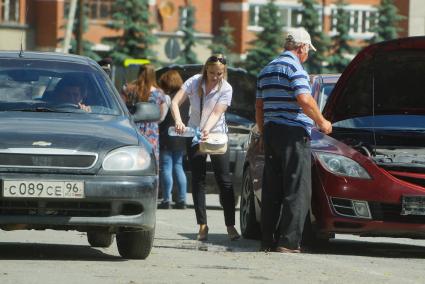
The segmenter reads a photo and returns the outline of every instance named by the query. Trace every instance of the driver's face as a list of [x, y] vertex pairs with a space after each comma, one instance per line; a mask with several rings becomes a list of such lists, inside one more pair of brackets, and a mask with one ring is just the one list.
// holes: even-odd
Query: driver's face
[[68, 86], [63, 88], [60, 94], [60, 100], [66, 102], [75, 104], [79, 104], [82, 100], [82, 96], [81, 92], [80, 87], [76, 86]]

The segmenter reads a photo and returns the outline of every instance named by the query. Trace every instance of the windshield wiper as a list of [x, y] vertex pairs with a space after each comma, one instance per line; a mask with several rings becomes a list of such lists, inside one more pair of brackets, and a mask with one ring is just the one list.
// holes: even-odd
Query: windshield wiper
[[55, 112], [56, 110], [51, 108], [45, 107], [41, 107], [37, 106], [39, 107], [26, 108], [14, 109], [9, 109], [4, 111], [14, 111], [31, 112]]

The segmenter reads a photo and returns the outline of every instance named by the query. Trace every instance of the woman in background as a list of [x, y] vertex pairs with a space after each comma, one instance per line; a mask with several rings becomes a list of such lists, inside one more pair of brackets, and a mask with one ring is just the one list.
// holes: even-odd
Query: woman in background
[[[156, 84], [156, 76], [154, 67], [150, 64], [145, 64], [140, 67], [137, 78], [136, 80], [123, 87], [123, 97], [131, 113], [137, 102], [147, 102], [157, 104], [160, 108], [162, 118], [167, 110], [163, 93]], [[158, 164], [159, 156], [159, 131], [158, 122], [141, 122], [143, 123], [138, 123], [139, 129], [153, 147]]]
[[[159, 209], [169, 209], [171, 201], [171, 194], [173, 186], [173, 172], [175, 175], [178, 187], [178, 193], [176, 202], [174, 208], [179, 209], [186, 209], [187, 180], [185, 172], [183, 168], [183, 159], [186, 152], [186, 143], [187, 138], [168, 135], [168, 128], [175, 125], [171, 112], [168, 112], [163, 122], [160, 123], [159, 128], [160, 137], [159, 141], [160, 145], [160, 172], [163, 200], [158, 206]], [[165, 92], [167, 106], [170, 106], [172, 99], [183, 84], [182, 78], [176, 70], [170, 70], [162, 74], [159, 80], [159, 86]], [[189, 103], [187, 103], [182, 106], [181, 111], [183, 121], [187, 121], [189, 109]]]

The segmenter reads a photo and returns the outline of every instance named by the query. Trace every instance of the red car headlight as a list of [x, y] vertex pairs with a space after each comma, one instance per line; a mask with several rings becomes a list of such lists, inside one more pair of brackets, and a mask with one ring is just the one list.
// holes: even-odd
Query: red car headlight
[[322, 152], [316, 152], [316, 155], [321, 164], [329, 171], [335, 174], [343, 176], [359, 178], [366, 179], [371, 179], [371, 177], [366, 170], [355, 161], [351, 159], [341, 155]]

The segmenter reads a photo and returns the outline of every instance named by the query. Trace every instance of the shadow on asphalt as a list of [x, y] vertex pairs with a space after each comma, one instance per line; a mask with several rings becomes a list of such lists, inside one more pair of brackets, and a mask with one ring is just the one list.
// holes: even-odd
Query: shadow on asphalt
[[208, 233], [208, 240], [204, 241], [196, 241], [197, 234], [195, 233], [192, 234], [188, 233], [179, 233], [178, 235], [182, 237], [181, 241], [177, 243], [175, 239], [170, 240], [168, 239], [155, 238], [159, 241], [154, 243], [154, 247], [161, 248], [185, 249], [189, 250], [212, 251], [244, 252], [254, 252], [258, 251], [259, 247], [259, 242], [257, 241], [245, 239], [242, 238], [238, 240], [233, 241], [229, 240], [227, 234], [220, 234]]
[[335, 239], [330, 241], [327, 245], [317, 248], [307, 250], [307, 253], [318, 254], [348, 255], [355, 256], [381, 257], [386, 258], [410, 258], [425, 259], [425, 241], [423, 246], [399, 243], [377, 242]]
[[[424, 246], [391, 242], [376, 242], [340, 239], [331, 240], [327, 245], [314, 248], [306, 248], [304, 254], [319, 254], [361, 256], [371, 257], [394, 258], [408, 258], [425, 259], [425, 242]], [[234, 241], [230, 241], [226, 234], [217, 234], [209, 233], [207, 241], [196, 241], [197, 234], [179, 233], [182, 238], [180, 243], [173, 240], [169, 242], [165, 239], [159, 239], [159, 244], [154, 242], [154, 247], [161, 248], [167, 248], [193, 250], [208, 251], [246, 252], [258, 252], [260, 247], [260, 242], [256, 240], [242, 239]]]
[[127, 261], [120, 257], [106, 254], [101, 251], [89, 246], [74, 245], [52, 244], [25, 243], [2, 242], [4, 243], [0, 243], [0, 260], [58, 260], [91, 261]]

